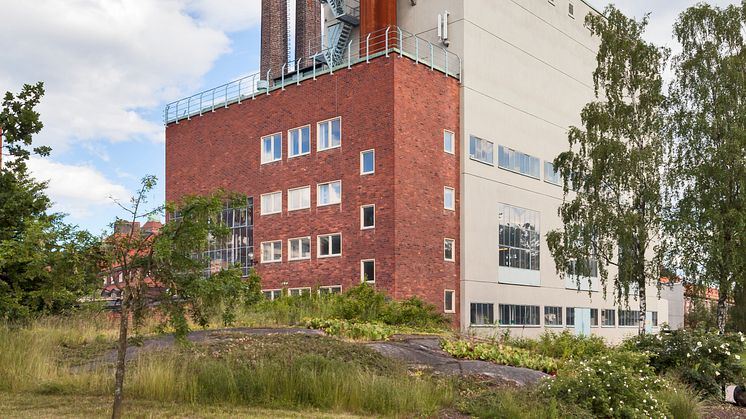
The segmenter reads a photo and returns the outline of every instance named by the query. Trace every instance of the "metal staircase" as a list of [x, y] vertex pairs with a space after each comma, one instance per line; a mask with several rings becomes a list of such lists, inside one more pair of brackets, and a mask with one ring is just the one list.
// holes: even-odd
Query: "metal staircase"
[[352, 32], [353, 28], [359, 26], [359, 13], [360, 11], [359, 0], [320, 0], [320, 3], [329, 5], [338, 23], [329, 28], [328, 45], [325, 45], [321, 55], [317, 56], [317, 61], [325, 62], [328, 66], [333, 67], [342, 63]]

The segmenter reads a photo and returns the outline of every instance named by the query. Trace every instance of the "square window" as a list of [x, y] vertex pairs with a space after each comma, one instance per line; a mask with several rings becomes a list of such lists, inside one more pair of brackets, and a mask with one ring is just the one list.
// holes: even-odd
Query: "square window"
[[455, 135], [452, 131], [444, 130], [444, 151], [451, 154], [454, 154], [454, 147]]
[[446, 238], [444, 240], [444, 260], [449, 261], [455, 261], [455, 253], [454, 249], [455, 245], [455, 240]]
[[452, 188], [448, 187], [444, 187], [444, 208], [448, 210], [455, 210], [455, 190]]
[[311, 258], [311, 237], [304, 237], [302, 238], [291, 239], [288, 241], [289, 245], [289, 251], [288, 260], [306, 260]]
[[305, 127], [296, 128], [288, 131], [288, 158], [309, 154], [310, 152], [310, 126], [303, 126]]
[[305, 187], [297, 188], [288, 190], [288, 211], [304, 209], [310, 208], [310, 185]]
[[444, 293], [444, 312], [449, 313], [454, 313], [455, 311], [455, 291], [453, 290], [445, 290]]
[[562, 307], [545, 306], [544, 321], [545, 326], [560, 326], [563, 324], [562, 313]]
[[375, 227], [375, 205], [365, 205], [361, 207], [361, 229], [371, 229]]
[[321, 206], [328, 205], [337, 204], [341, 203], [341, 181], [335, 181], [318, 185], [317, 198], [317, 206]]
[[275, 192], [261, 195], [261, 214], [264, 215], [280, 213], [282, 210], [282, 191], [277, 191], [279, 192]]
[[322, 235], [318, 236], [318, 241], [317, 245], [318, 249], [318, 257], [320, 258], [337, 256], [341, 256], [341, 233], [335, 234]]
[[267, 263], [282, 262], [282, 241], [273, 241], [271, 242], [264, 242], [261, 244], [262, 252], [262, 263]]
[[361, 281], [371, 283], [375, 282], [375, 260], [362, 260], [361, 263]]
[[262, 146], [261, 163], [263, 164], [281, 160], [282, 158], [282, 133], [278, 133], [272, 135], [266, 136], [261, 139]]
[[361, 152], [360, 162], [361, 168], [361, 175], [372, 174], [375, 172], [375, 150], [369, 150]]
[[330, 120], [319, 122], [317, 126], [317, 139], [318, 137], [317, 151], [322, 151], [342, 146], [341, 145], [341, 118], [338, 117]]

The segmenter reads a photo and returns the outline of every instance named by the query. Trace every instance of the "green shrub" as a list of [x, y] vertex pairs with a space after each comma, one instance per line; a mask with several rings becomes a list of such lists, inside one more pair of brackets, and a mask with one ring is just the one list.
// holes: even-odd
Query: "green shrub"
[[703, 411], [703, 403], [700, 394], [691, 387], [682, 383], [677, 379], [669, 379], [666, 386], [660, 392], [658, 398], [667, 406], [670, 418], [675, 419], [698, 419], [702, 417]]
[[732, 383], [738, 383], [743, 379], [744, 367], [740, 359], [740, 355], [744, 350], [744, 336], [740, 334], [732, 334], [720, 335], [700, 330], [675, 330], [653, 335], [638, 336], [627, 339], [622, 345], [627, 349], [642, 352], [650, 355], [650, 365], [659, 373], [671, 373], [677, 375], [684, 383], [692, 386], [695, 391], [702, 392], [705, 396], [720, 397], [721, 393], [721, 386]]
[[502, 342], [509, 345], [526, 349], [541, 355], [561, 360], [580, 359], [585, 359], [606, 353], [610, 350], [603, 338], [594, 335], [590, 336], [575, 335], [566, 330], [559, 333], [548, 331], [544, 332], [537, 340], [522, 338], [513, 339], [508, 335], [502, 338]]
[[444, 328], [447, 324], [447, 319], [437, 311], [434, 305], [427, 303], [416, 297], [412, 297], [401, 301], [389, 302], [385, 307], [379, 319], [388, 325], [400, 325], [419, 328]]
[[648, 365], [648, 357], [643, 354], [625, 351], [613, 351], [587, 360], [573, 360], [566, 363], [554, 379], [547, 379], [541, 386], [542, 392], [565, 403], [577, 406], [591, 412], [598, 417], [616, 417], [620, 418], [643, 417], [664, 418], [667, 412], [665, 404], [656, 397], [661, 389], [662, 380], [657, 377], [653, 368]]
[[388, 339], [390, 336], [399, 332], [396, 328], [379, 323], [359, 323], [336, 319], [306, 319], [305, 324], [307, 328], [322, 330], [332, 336], [344, 337], [348, 339], [378, 341]]
[[441, 345], [444, 351], [457, 358], [489, 361], [497, 364], [504, 365], [527, 368], [542, 371], [552, 374], [557, 373], [557, 362], [553, 359], [534, 353], [528, 350], [492, 342], [482, 342], [460, 339], [462, 340], [444, 340]]

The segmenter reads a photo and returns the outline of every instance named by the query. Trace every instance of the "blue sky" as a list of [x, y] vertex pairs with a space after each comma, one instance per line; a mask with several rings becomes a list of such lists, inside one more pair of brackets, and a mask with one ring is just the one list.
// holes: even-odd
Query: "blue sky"
[[[109, 195], [125, 201], [137, 188], [139, 179], [148, 174], [157, 175], [160, 183], [151, 198], [154, 206], [162, 202], [164, 194], [164, 129], [161, 121], [163, 108], [166, 103], [256, 71], [259, 66], [259, 30], [260, 0], [0, 0], [0, 15], [4, 16], [0, 30], [0, 91], [19, 91], [23, 83], [45, 82], [47, 93], [39, 109], [46, 127], [36, 141], [53, 146], [52, 158], [33, 160], [30, 165], [36, 177], [49, 181], [49, 194], [55, 202], [54, 210], [68, 213], [67, 220], [97, 234], [122, 213], [111, 201]], [[648, 36], [653, 42], [674, 46], [669, 30], [679, 12], [695, 2], [691, 0], [620, 0], [615, 2], [626, 13], [640, 17], [646, 12], [652, 12]], [[589, 0], [596, 7], [601, 9], [609, 2], [602, 0]], [[725, 5], [736, 1], [716, 0], [711, 3]]]

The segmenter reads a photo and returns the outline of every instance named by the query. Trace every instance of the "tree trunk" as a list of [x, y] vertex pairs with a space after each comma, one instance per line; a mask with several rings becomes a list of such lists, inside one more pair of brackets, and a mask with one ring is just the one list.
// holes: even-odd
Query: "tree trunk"
[[721, 289], [718, 290], [719, 293], [717, 307], [717, 325], [719, 334], [723, 335], [725, 332], [726, 316], [726, 312], [727, 290]]
[[125, 372], [125, 363], [127, 347], [127, 341], [130, 299], [129, 293], [125, 291], [122, 296], [122, 300], [120, 322], [117, 357], [116, 366], [114, 399], [112, 415], [112, 419], [120, 419], [122, 415], [123, 388]]
[[647, 308], [646, 299], [646, 292], [645, 281], [642, 281], [642, 283], [638, 282], [638, 286], [639, 310], [639, 325], [638, 334], [643, 336], [646, 332], [645, 324], [646, 314], [646, 306]]

